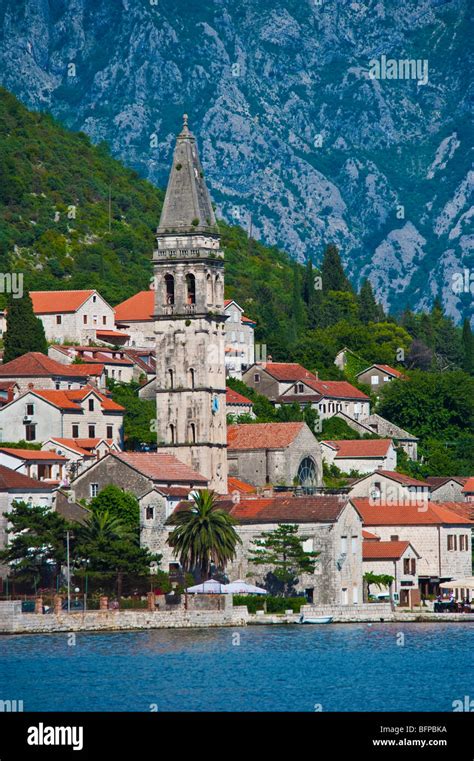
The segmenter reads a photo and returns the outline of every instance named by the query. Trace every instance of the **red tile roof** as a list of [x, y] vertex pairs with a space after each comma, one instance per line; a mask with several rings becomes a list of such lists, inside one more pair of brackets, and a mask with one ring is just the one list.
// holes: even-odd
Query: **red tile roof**
[[53, 485], [33, 479], [7, 467], [0, 464], [0, 491], [19, 490], [23, 489], [26, 491], [39, 490], [45, 492], [51, 492], [53, 488]]
[[17, 448], [0, 447], [0, 451], [19, 459], [34, 461], [37, 460], [45, 460], [64, 461], [67, 459], [55, 452], [51, 452], [40, 450], [33, 450]]
[[363, 528], [362, 535], [363, 539], [370, 541], [380, 541], [380, 537], [364, 529]]
[[402, 372], [388, 365], [384, 364], [374, 363], [357, 374], [357, 377], [373, 369], [378, 369], [385, 373], [393, 376], [397, 378], [405, 378]]
[[474, 477], [470, 477], [466, 482], [462, 490], [463, 493], [469, 493], [474, 492]]
[[30, 392], [39, 397], [52, 404], [59, 409], [68, 410], [80, 410], [82, 409], [79, 403], [83, 401], [92, 392], [99, 401], [103, 411], [109, 411], [124, 412], [125, 408], [117, 403], [94, 388], [86, 385], [80, 389], [63, 391], [61, 390], [54, 390], [34, 389]]
[[373, 541], [363, 541], [362, 546], [363, 560], [373, 560], [382, 559], [395, 560], [400, 558], [411, 544], [407, 541], [381, 541], [377, 542]]
[[282, 382], [303, 381], [312, 380], [317, 381], [317, 376], [304, 368], [303, 366], [298, 363], [285, 363], [267, 362], [262, 365], [262, 370], [264, 370], [277, 380]]
[[374, 473], [379, 475], [384, 476], [399, 483], [403, 485], [411, 486], [424, 487], [429, 487], [428, 482], [413, 478], [407, 475], [392, 471], [378, 469]]
[[353, 399], [367, 400], [370, 398], [364, 393], [351, 384], [345, 381], [308, 380], [310, 381], [303, 381], [322, 396], [328, 398]]
[[96, 329], [96, 337], [104, 336], [106, 338], [129, 338], [130, 336], [129, 334], [121, 331], [111, 330]]
[[358, 439], [353, 440], [334, 440], [322, 441], [321, 443], [331, 446], [337, 450], [335, 459], [346, 458], [369, 458], [386, 456], [392, 443], [391, 439]]
[[306, 424], [303, 422], [286, 422], [281, 423], [236, 424], [227, 427], [227, 441], [229, 450], [262, 449], [278, 449], [287, 447], [296, 437], [301, 431]]
[[351, 498], [352, 503], [360, 514], [366, 526], [423, 525], [467, 525], [474, 522], [456, 513], [452, 507], [453, 503], [434, 503], [428, 502], [422, 506], [406, 505], [402, 503], [386, 505], [378, 502], [375, 506], [366, 498]]
[[65, 365], [54, 360], [39, 352], [30, 352], [0, 366], [0, 377], [49, 377], [53, 376], [70, 378], [75, 377], [80, 377], [84, 375], [84, 371], [76, 372], [76, 365]]
[[253, 402], [251, 400], [237, 392], [230, 387], [226, 387], [226, 404], [231, 405], [253, 405]]
[[66, 290], [62, 291], [31, 291], [30, 294], [32, 301], [35, 314], [46, 314], [69, 313], [76, 312], [94, 292], [94, 290]]
[[49, 440], [54, 444], [58, 443], [60, 447], [64, 447], [71, 450], [75, 452], [83, 457], [87, 457], [95, 459], [95, 455], [79, 446], [76, 439], [68, 438], [58, 438], [54, 437]]
[[86, 362], [88, 363], [76, 364], [72, 364], [71, 367], [73, 367], [76, 374], [82, 376], [101, 376], [104, 371], [104, 364], [95, 363], [91, 362], [92, 363]]
[[117, 322], [140, 321], [152, 321], [154, 313], [154, 304], [155, 290], [146, 290], [135, 294], [115, 307], [115, 318]]
[[255, 493], [257, 489], [252, 485], [247, 483], [235, 477], [230, 476], [228, 479], [228, 493], [231, 494], [236, 491], [242, 494], [246, 494]]
[[164, 453], [111, 452], [108, 456], [116, 458], [127, 464], [145, 476], [156, 481], [164, 481], [207, 484], [207, 479], [173, 455]]
[[242, 499], [239, 503], [229, 503], [228, 512], [241, 523], [249, 524], [270, 523], [302, 523], [335, 522], [347, 504], [347, 500], [341, 500], [338, 496], [286, 497], [277, 496], [270, 498]]

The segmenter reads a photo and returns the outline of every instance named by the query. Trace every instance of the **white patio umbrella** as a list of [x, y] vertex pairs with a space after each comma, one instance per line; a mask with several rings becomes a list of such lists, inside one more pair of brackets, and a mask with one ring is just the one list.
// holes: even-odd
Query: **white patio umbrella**
[[254, 585], [248, 583], [241, 579], [239, 579], [224, 586], [224, 590], [226, 593], [239, 594], [268, 594], [267, 590]]
[[441, 588], [450, 589], [467, 589], [474, 590], [474, 577], [472, 576], [446, 582], [441, 582], [440, 585]]
[[186, 590], [187, 593], [196, 594], [220, 594], [225, 593], [225, 586], [218, 581], [213, 579], [210, 579], [200, 584], [189, 587]]

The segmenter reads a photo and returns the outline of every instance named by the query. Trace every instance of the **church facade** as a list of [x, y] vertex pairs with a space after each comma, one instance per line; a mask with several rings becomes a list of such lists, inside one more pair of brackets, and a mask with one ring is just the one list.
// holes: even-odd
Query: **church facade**
[[220, 247], [220, 238], [215, 217], [198, 154], [195, 138], [189, 129], [185, 115], [182, 131], [177, 137], [172, 165], [157, 234], [157, 247], [153, 256], [155, 302], [157, 434], [158, 450], [173, 454], [208, 479], [210, 488], [224, 495], [227, 491], [226, 416], [224, 275], [224, 254]]

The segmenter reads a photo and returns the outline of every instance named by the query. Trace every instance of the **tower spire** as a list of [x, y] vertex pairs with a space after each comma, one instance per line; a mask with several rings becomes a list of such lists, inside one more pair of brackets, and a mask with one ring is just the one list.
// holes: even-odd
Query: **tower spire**
[[195, 138], [188, 126], [188, 115], [184, 113], [182, 131], [177, 135], [172, 165], [168, 181], [166, 193], [158, 229], [158, 234], [206, 233], [216, 232], [216, 220], [199, 157]]

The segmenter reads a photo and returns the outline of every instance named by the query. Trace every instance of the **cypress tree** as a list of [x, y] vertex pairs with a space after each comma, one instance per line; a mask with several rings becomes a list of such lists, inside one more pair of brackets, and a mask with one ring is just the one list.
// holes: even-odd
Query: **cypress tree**
[[463, 324], [462, 333], [463, 359], [463, 369], [468, 373], [474, 373], [474, 337], [471, 328], [469, 319], [465, 317]]
[[361, 322], [367, 324], [370, 322], [379, 322], [381, 309], [380, 308], [376, 301], [370, 281], [366, 278], [362, 284], [358, 297], [359, 315]]
[[341, 259], [337, 247], [332, 244], [327, 246], [325, 251], [321, 268], [323, 292], [326, 296], [330, 290], [337, 291], [352, 291], [352, 286], [345, 274]]
[[26, 290], [21, 298], [15, 298], [9, 296], [7, 307], [7, 327], [4, 338], [4, 364], [28, 352], [40, 352], [47, 354], [48, 347], [42, 321], [34, 315], [32, 302], [29, 294]]

